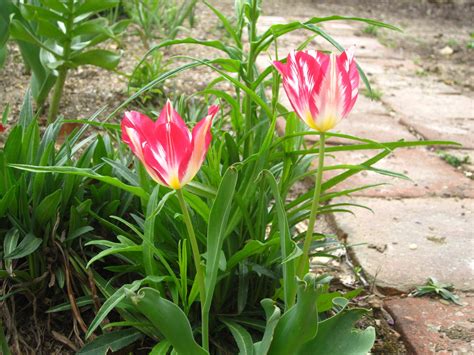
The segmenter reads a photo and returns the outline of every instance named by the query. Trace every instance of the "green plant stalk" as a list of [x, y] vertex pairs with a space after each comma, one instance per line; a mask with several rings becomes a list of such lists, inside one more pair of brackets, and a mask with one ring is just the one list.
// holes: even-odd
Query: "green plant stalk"
[[319, 147], [319, 153], [318, 166], [316, 176], [315, 187], [311, 210], [308, 224], [308, 228], [306, 234], [303, 247], [303, 253], [299, 259], [299, 263], [297, 269], [297, 276], [302, 279], [306, 272], [306, 264], [309, 257], [309, 251], [311, 244], [315, 222], [318, 213], [321, 191], [322, 180], [322, 176], [324, 165], [325, 137], [324, 131], [320, 133]]
[[[250, 87], [254, 79], [254, 41], [256, 37], [256, 20], [252, 19], [248, 25], [249, 39], [250, 47], [248, 55], [247, 70], [246, 76], [245, 80], [247, 85]], [[252, 121], [253, 121], [252, 117], [256, 110], [252, 110], [252, 99], [248, 93], [245, 98], [245, 133], [247, 134], [251, 130], [253, 126]], [[253, 144], [252, 135], [249, 134], [246, 140], [247, 145], [245, 146], [247, 155], [251, 155]], [[252, 0], [252, 12], [255, 13], [257, 5], [257, 0]]]
[[201, 257], [196, 237], [194, 231], [191, 219], [184, 198], [183, 194], [181, 189], [177, 189], [176, 192], [181, 209], [183, 213], [184, 222], [185, 222], [191, 245], [193, 257], [196, 269], [196, 276], [198, 284], [200, 296], [201, 306], [202, 328], [202, 345], [205, 350], [209, 350], [209, 339], [208, 330], [209, 316], [208, 312], [206, 312], [204, 307], [206, 299], [206, 295], [205, 286], [204, 276], [201, 265]]
[[[68, 68], [66, 64], [64, 64], [58, 69], [59, 73], [56, 83], [51, 104], [48, 114], [48, 124], [54, 122], [57, 116], [65, 82], [67, 77]], [[63, 54], [63, 58], [64, 62], [67, 63], [69, 59], [71, 52], [71, 41], [72, 29], [74, 22], [74, 18], [71, 12], [65, 23], [65, 33], [68, 38], [64, 42]], [[68, 0], [68, 8], [73, 10], [74, 6], [74, 0]]]
[[48, 124], [54, 122], [57, 116], [59, 110], [59, 106], [61, 99], [67, 75], [67, 68], [63, 66], [59, 71], [59, 75], [56, 81], [55, 87], [48, 115]]

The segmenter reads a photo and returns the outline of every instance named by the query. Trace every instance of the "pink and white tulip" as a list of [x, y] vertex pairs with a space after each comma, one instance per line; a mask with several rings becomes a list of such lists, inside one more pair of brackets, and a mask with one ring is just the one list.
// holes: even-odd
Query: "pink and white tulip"
[[191, 181], [199, 170], [204, 160], [212, 137], [210, 132], [212, 121], [219, 109], [215, 104], [209, 107], [207, 116], [197, 123], [191, 133], [183, 120], [173, 108], [171, 103], [168, 101], [155, 122], [145, 115], [135, 111], [126, 112], [121, 124], [122, 130], [122, 140], [129, 145], [133, 152], [141, 161], [152, 178], [159, 184], [178, 190]]
[[335, 127], [341, 120], [347, 116], [352, 109], [358, 97], [359, 76], [353, 54], [354, 46], [339, 55], [332, 53], [328, 55], [314, 50], [302, 51], [293, 51], [288, 55], [286, 64], [277, 61], [273, 63], [282, 76], [284, 89], [295, 112], [309, 127], [321, 132], [327, 131]]

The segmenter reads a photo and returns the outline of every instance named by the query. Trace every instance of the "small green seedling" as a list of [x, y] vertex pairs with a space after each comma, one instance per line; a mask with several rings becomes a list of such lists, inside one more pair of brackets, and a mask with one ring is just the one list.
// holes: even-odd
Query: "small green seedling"
[[440, 151], [438, 153], [442, 159], [446, 161], [447, 163], [456, 168], [458, 168], [465, 164], [469, 164], [471, 161], [470, 162], [470, 157], [466, 155], [465, 156], [461, 158], [451, 154]]
[[416, 287], [416, 290], [412, 291], [411, 295], [418, 297], [426, 295], [431, 295], [435, 294], [440, 296], [444, 299], [452, 302], [459, 305], [463, 304], [459, 302], [459, 298], [460, 297], [451, 292], [455, 288], [450, 284], [445, 284], [438, 282], [434, 277], [430, 277], [425, 285], [419, 286]]
[[380, 101], [383, 95], [382, 91], [373, 87], [371, 91], [365, 88], [361, 90], [361, 93], [366, 97], [372, 100], [376, 101]]
[[372, 25], [368, 25], [361, 31], [365, 34], [376, 37], [378, 34], [379, 27], [377, 26]]

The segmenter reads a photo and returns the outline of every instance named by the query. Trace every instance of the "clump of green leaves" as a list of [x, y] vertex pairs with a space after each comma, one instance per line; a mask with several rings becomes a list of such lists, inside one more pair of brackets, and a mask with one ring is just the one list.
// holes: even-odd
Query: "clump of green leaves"
[[414, 73], [419, 77], [425, 77], [429, 75], [428, 71], [423, 69], [419, 69]]
[[[24, 300], [49, 299], [52, 305], [66, 303], [65, 295], [74, 292], [78, 309], [84, 312], [91, 308], [93, 291], [87, 281], [89, 273], [81, 266], [84, 256], [82, 246], [100, 229], [101, 238], [107, 238], [115, 227], [103, 220], [111, 215], [122, 217], [129, 209], [136, 210], [138, 201], [133, 201], [128, 193], [113, 186], [122, 183], [117, 177], [105, 177], [115, 170], [122, 152], [115, 149], [111, 137], [105, 132], [99, 135], [93, 132], [86, 133], [88, 125], [79, 126], [63, 139], [61, 134], [62, 120], [57, 120], [41, 132], [37, 118], [33, 113], [32, 101], [28, 90], [17, 124], [9, 127], [4, 146], [0, 143], [0, 282], [2, 286], [1, 301], [12, 298], [12, 302], [18, 305], [17, 313], [24, 316], [24, 312], [38, 316], [47, 303], [43, 303], [33, 310], [23, 307]], [[40, 169], [54, 164], [57, 174], [33, 174], [25, 170], [16, 169], [18, 165], [25, 167], [34, 166]], [[106, 179], [91, 184], [87, 177], [74, 176], [75, 169], [88, 172], [90, 177]], [[0, 315], [11, 304], [0, 302]], [[92, 124], [100, 112], [96, 112], [87, 122]], [[68, 310], [73, 306], [68, 302], [59, 309]], [[64, 175], [63, 171], [70, 171], [73, 175]], [[0, 354], [2, 342], [0, 333]]]
[[372, 87], [371, 91], [365, 88], [361, 90], [361, 93], [366, 97], [372, 100], [376, 101], [380, 101], [383, 95], [382, 91], [378, 89]]
[[150, 43], [153, 39], [160, 38], [174, 39], [182, 28], [184, 22], [188, 17], [191, 27], [194, 23], [194, 10], [197, 0], [132, 0], [123, 2], [124, 9], [130, 18], [135, 24], [139, 35], [145, 48], [149, 48]]
[[441, 151], [438, 151], [439, 156], [449, 164], [454, 167], [458, 168], [465, 164], [470, 164], [471, 162], [470, 157], [466, 155], [465, 156], [461, 158], [452, 154], [445, 152]]
[[368, 25], [361, 31], [365, 34], [376, 37], [378, 35], [379, 31], [379, 27], [374, 25]]
[[116, 36], [125, 29], [129, 22], [125, 20], [110, 25], [107, 19], [98, 16], [99, 12], [116, 6], [120, 0], [95, 1], [81, 0], [38, 0], [34, 4], [20, 2], [16, 5], [10, 4], [5, 10], [10, 12], [9, 34], [11, 38], [19, 42], [22, 53], [33, 73], [32, 84], [33, 92], [41, 104], [53, 86], [55, 87], [49, 110], [48, 121], [52, 122], [57, 116], [64, 86], [69, 70], [84, 65], [91, 65], [114, 71], [119, 62], [120, 54], [108, 50], [94, 48], [99, 44], [109, 39], [118, 40]]
[[470, 38], [466, 46], [469, 49], [474, 49], [474, 32], [473, 32], [471, 33], [470, 34]]
[[411, 293], [413, 296], [418, 297], [426, 295], [436, 295], [440, 296], [444, 299], [452, 302], [459, 305], [464, 305], [458, 301], [460, 297], [451, 292], [455, 288], [450, 284], [445, 284], [441, 283], [433, 277], [430, 277], [425, 285], [417, 286], [415, 290]]
[[[160, 51], [155, 51], [134, 70], [130, 76], [128, 88], [129, 94], [134, 93], [157, 77], [166, 72], [167, 68], [167, 64], [163, 59], [163, 53]], [[143, 104], [150, 102], [156, 103], [164, 98], [163, 83], [159, 85], [156, 85], [139, 98]]]

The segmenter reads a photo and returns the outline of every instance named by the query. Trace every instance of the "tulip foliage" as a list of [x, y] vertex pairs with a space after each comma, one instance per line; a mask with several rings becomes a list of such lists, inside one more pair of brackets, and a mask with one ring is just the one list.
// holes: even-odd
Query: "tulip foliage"
[[[389, 25], [362, 18], [327, 17], [274, 25], [260, 35], [256, 31], [260, 13], [259, 0], [236, 1], [236, 21], [232, 22], [210, 4], [205, 3], [221, 22], [229, 38], [229, 43], [188, 38], [165, 41], [150, 49], [149, 55], [163, 47], [190, 44], [211, 47], [223, 54], [217, 59], [190, 58], [188, 63], [165, 72], [140, 89], [112, 112], [107, 119], [120, 112], [124, 115], [120, 125], [86, 121], [81, 123], [102, 127], [116, 137], [118, 156], [112, 161], [105, 157], [92, 168], [15, 164], [14, 168], [38, 173], [67, 174], [83, 180], [81, 186], [95, 190], [97, 183], [123, 190], [123, 201], [133, 200], [135, 209], [107, 218], [96, 216], [101, 225], [110, 227], [111, 235], [96, 234], [86, 240], [87, 265], [78, 263], [81, 268], [91, 270], [102, 304], [88, 328], [86, 336], [91, 340], [79, 353], [127, 345], [144, 337], [153, 354], [223, 354], [227, 353], [266, 354], [367, 354], [375, 341], [374, 328], [354, 329], [355, 324], [368, 311], [350, 306], [350, 300], [362, 290], [347, 293], [329, 292], [331, 277], [309, 269], [309, 258], [325, 255], [332, 236], [316, 232], [322, 213], [347, 212], [351, 204], [334, 204], [331, 199], [372, 187], [368, 185], [335, 190], [335, 185], [364, 170], [405, 179], [405, 175], [379, 169], [372, 166], [398, 148], [422, 145], [451, 144], [447, 142], [378, 142], [329, 131], [342, 119], [351, 119], [349, 114], [357, 98], [359, 79], [368, 85], [365, 75], [358, 67], [351, 50], [346, 51], [317, 25], [327, 21], [347, 19], [395, 29]], [[125, 112], [127, 105], [137, 97], [174, 76], [199, 66], [210, 68], [219, 76], [199, 93], [205, 105], [191, 105], [191, 100], [172, 105], [169, 101], [155, 113]], [[306, 42], [285, 60], [258, 71], [255, 60], [283, 35], [298, 29], [320, 35], [335, 46], [335, 53], [329, 55], [311, 50], [303, 51]], [[362, 164], [329, 167], [340, 172], [323, 182], [324, 153], [363, 149], [374, 153]], [[316, 183], [308, 191], [296, 196], [291, 193], [295, 184], [314, 174]], [[277, 102], [281, 83], [295, 111], [289, 111]], [[304, 135], [318, 135], [320, 143], [318, 148], [306, 147]], [[345, 138], [349, 144], [325, 147], [326, 137]], [[277, 119], [286, 119], [286, 133], [280, 137], [276, 131]], [[309, 228], [303, 236], [298, 231], [296, 225], [309, 219]], [[224, 91], [218, 86], [223, 80], [231, 84], [232, 91]], [[113, 168], [106, 175], [98, 173], [105, 163]], [[312, 170], [312, 161], [318, 156], [318, 169]]]

